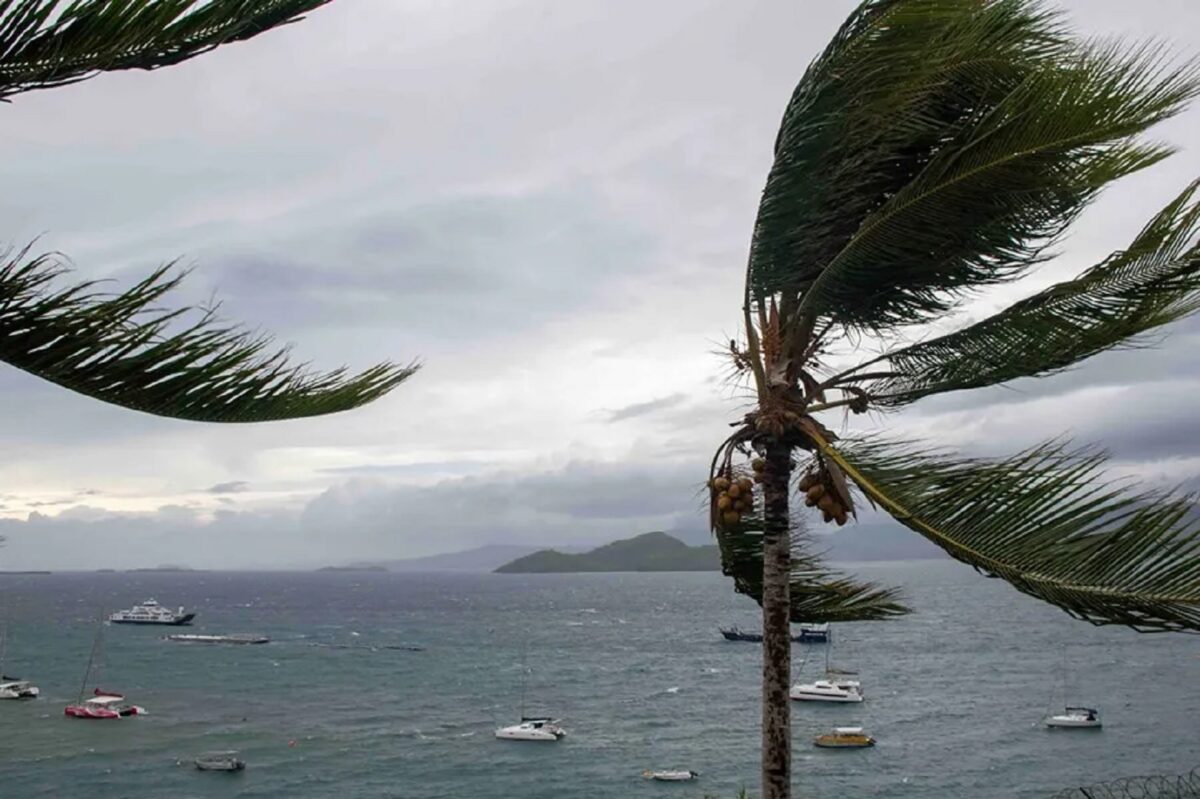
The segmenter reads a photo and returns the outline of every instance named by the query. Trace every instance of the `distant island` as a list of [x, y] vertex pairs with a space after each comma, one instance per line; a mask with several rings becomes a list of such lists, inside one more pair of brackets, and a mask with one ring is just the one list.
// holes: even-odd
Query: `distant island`
[[319, 568], [315, 571], [322, 572], [384, 572], [389, 571], [384, 565], [370, 565], [329, 566]]
[[613, 542], [584, 553], [575, 554], [565, 553], [552, 549], [541, 550], [514, 560], [495, 569], [495, 573], [544, 573], [716, 571], [720, 569], [719, 548], [714, 545], [692, 547], [664, 532], [651, 532], [631, 538]]

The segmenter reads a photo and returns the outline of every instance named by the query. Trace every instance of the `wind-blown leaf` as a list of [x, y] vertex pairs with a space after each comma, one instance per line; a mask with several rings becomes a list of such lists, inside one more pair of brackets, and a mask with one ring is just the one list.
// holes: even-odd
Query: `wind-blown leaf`
[[331, 0], [73, 0], [0, 0], [0, 98], [30, 90], [58, 86], [83, 80], [105, 70], [153, 69], [181, 62], [226, 43], [248, 39], [267, 30], [299, 19], [301, 15], [325, 4]]
[[887, 365], [878, 370], [890, 376], [877, 380], [867, 388], [875, 404], [898, 406], [935, 393], [992, 385], [1022, 377], [1044, 375], [1066, 368], [1100, 352], [1121, 346], [1136, 346], [1139, 335], [1200, 310], [1200, 244], [1195, 240], [1200, 229], [1200, 202], [1192, 201], [1200, 187], [1198, 181], [1157, 215], [1127, 250], [1117, 253], [1074, 280], [1057, 284], [987, 319], [956, 332], [901, 349], [887, 356]]
[[[899, 616], [910, 612], [898, 600], [898, 592], [868, 583], [859, 583], [833, 572], [823, 565], [819, 556], [811, 550], [812, 542], [797, 530], [793, 529], [791, 540], [790, 618], [794, 622], [838, 622], [880, 620]], [[734, 580], [735, 590], [754, 599], [761, 605], [763, 593], [763, 536], [751, 523], [736, 530], [718, 529], [714, 531], [721, 552], [723, 573]]]
[[810, 323], [829, 318], [848, 328], [875, 330], [928, 318], [952, 307], [963, 290], [1019, 277], [1106, 183], [1161, 160], [1167, 149], [1138, 143], [1135, 135], [1177, 112], [1198, 90], [1193, 68], [1168, 69], [1156, 51], [1146, 48], [1126, 57], [1117, 46], [1081, 46], [1067, 40], [1056, 19], [1026, 0], [884, 0], [864, 3], [802, 79], [785, 114], [754, 234], [749, 277], [752, 297], [779, 291], [800, 299], [796, 317]]
[[1062, 443], [1046, 443], [1004, 460], [955, 459], [900, 443], [841, 442], [837, 448], [820, 440], [822, 453], [836, 461], [865, 493], [902, 524], [926, 537], [957, 559], [1092, 624], [1120, 624], [1144, 631], [1200, 631], [1200, 531], [1191, 497], [1131, 492], [1100, 479], [1105, 456], [1089, 451], [1069, 451]]
[[0, 360], [69, 389], [103, 401], [160, 416], [206, 422], [256, 422], [330, 414], [354, 408], [381, 397], [413, 374], [417, 367], [383, 363], [352, 376], [342, 369], [320, 374], [289, 363], [287, 349], [272, 351], [270, 338], [220, 324], [213, 312], [187, 308], [171, 311], [158, 309], [155, 304], [182, 280], [165, 266], [121, 295], [99, 294], [94, 283], [83, 283], [58, 291], [49, 286], [64, 270], [45, 255], [28, 261], [24, 251], [10, 255], [0, 267]]

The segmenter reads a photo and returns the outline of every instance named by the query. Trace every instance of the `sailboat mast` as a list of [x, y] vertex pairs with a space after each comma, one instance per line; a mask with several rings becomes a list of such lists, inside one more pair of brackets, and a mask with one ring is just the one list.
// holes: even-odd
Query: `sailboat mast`
[[523, 642], [522, 659], [522, 679], [521, 686], [520, 717], [523, 722], [525, 718], [526, 694], [529, 671], [528, 662], [528, 638]]
[[97, 624], [97, 631], [93, 643], [83, 678], [79, 694], [78, 703], [82, 703], [86, 689], [92, 670], [94, 661], [99, 650], [103, 629], [103, 616]]
[[4, 601], [0, 603], [0, 677], [3, 677], [3, 666], [5, 659], [8, 631], [7, 594], [0, 594]]

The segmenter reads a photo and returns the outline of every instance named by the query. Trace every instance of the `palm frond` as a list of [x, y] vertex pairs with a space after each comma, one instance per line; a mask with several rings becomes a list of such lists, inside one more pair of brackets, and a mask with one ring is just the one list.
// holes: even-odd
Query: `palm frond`
[[226, 43], [248, 39], [270, 29], [299, 19], [301, 15], [325, 4], [331, 0], [70, 0], [0, 0], [0, 99], [27, 90], [53, 87], [80, 81], [106, 70], [153, 69], [181, 62]]
[[[791, 535], [790, 619], [794, 622], [809, 622], [813, 623], [880, 620], [900, 616], [910, 611], [898, 601], [898, 591], [868, 583], [859, 583], [830, 570], [822, 564], [820, 556], [812, 551], [812, 542], [802, 533], [794, 530]], [[751, 523], [735, 529], [718, 529], [714, 531], [721, 553], [723, 574], [732, 578], [737, 592], [751, 597], [761, 605], [763, 593], [763, 535]]]
[[1043, 444], [1004, 460], [954, 458], [902, 443], [842, 442], [837, 449], [824, 440], [818, 443], [825, 456], [837, 462], [862, 491], [897, 520], [947, 551], [951, 556], [1090, 623], [1125, 625], [1141, 631], [1200, 631], [1200, 529], [1191, 496], [1171, 496], [1152, 492], [1134, 493], [1101, 478], [1105, 456], [1089, 450], [1072, 451], [1059, 441]]
[[168, 264], [122, 294], [103, 294], [92, 281], [57, 290], [50, 285], [66, 270], [48, 255], [29, 259], [26, 251], [11, 253], [0, 265], [0, 361], [82, 394], [117, 405], [161, 416], [205, 422], [257, 422], [330, 414], [358, 407], [386, 394], [417, 371], [418, 366], [383, 363], [352, 376], [343, 369], [313, 374], [303, 365], [291, 364], [286, 349], [272, 350], [270, 338], [221, 324], [212, 309], [161, 310], [155, 304], [181, 281], [183, 274], [173, 274]]
[[875, 330], [914, 322], [948, 310], [969, 289], [1018, 277], [1042, 258], [1045, 249], [1108, 182], [1161, 160], [1170, 150], [1138, 142], [1137, 135], [1176, 112], [1200, 89], [1194, 66], [1172, 67], [1154, 47], [1127, 52], [1118, 45], [1082, 45], [1065, 35], [1056, 17], [1029, 0], [882, 0], [864, 3], [803, 77], [784, 116], [753, 239], [749, 280], [755, 298], [776, 292], [799, 299], [797, 319], [833, 319], [847, 328]]
[[1045, 375], [1067, 368], [1095, 354], [1113, 348], [1138, 346], [1141, 334], [1200, 310], [1200, 203], [1194, 199], [1200, 187], [1198, 180], [1152, 220], [1126, 251], [1117, 252], [1073, 281], [1060, 283], [1019, 302], [996, 315], [951, 334], [912, 345], [888, 355], [878, 372], [889, 375], [872, 383], [867, 390], [876, 404], [898, 406], [935, 393], [992, 385], [1022, 377]]

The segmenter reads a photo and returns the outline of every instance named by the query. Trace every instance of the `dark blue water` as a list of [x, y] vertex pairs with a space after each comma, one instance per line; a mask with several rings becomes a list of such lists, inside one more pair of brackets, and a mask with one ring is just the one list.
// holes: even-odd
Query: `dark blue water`
[[[423, 797], [726, 797], [757, 784], [759, 648], [720, 639], [718, 624], [755, 625], [756, 608], [717, 574], [597, 575], [410, 575], [367, 573], [0, 575], [12, 622], [7, 671], [38, 681], [44, 696], [33, 703], [0, 702], [0, 798], [37, 797]], [[1092, 628], [949, 562], [856, 566], [868, 578], [905, 586], [917, 613], [903, 621], [836, 627], [835, 662], [858, 669], [869, 699], [860, 706], [794, 706], [797, 796], [817, 797], [1038, 797], [1067, 786], [1130, 774], [1186, 771], [1200, 762], [1200, 638]], [[164, 628], [106, 627], [103, 686], [123, 691], [151, 715], [112, 723], [64, 719], [61, 708], [76, 697], [100, 608], [126, 607], [148, 596], [199, 610], [195, 632], [263, 632], [274, 639], [266, 646], [228, 647], [173, 644], [160, 640]], [[523, 649], [528, 649], [527, 711], [559, 715], [571, 735], [557, 745], [497, 742], [491, 731], [520, 715]], [[1036, 726], [1054, 692], [1062, 703], [1064, 644], [1072, 699], [1100, 706], [1106, 727], [1100, 732], [1048, 731]], [[860, 722], [880, 740], [873, 751], [813, 750], [811, 736], [832, 726]], [[250, 767], [240, 776], [196, 772], [189, 762], [199, 751], [238, 748]], [[703, 778], [687, 786], [647, 783], [639, 775], [646, 768], [695, 768]], [[797, 647], [797, 663], [809, 653], [808, 674], [824, 664], [821, 646]], [[418, 645], [421, 652], [381, 649], [381, 645]]]

